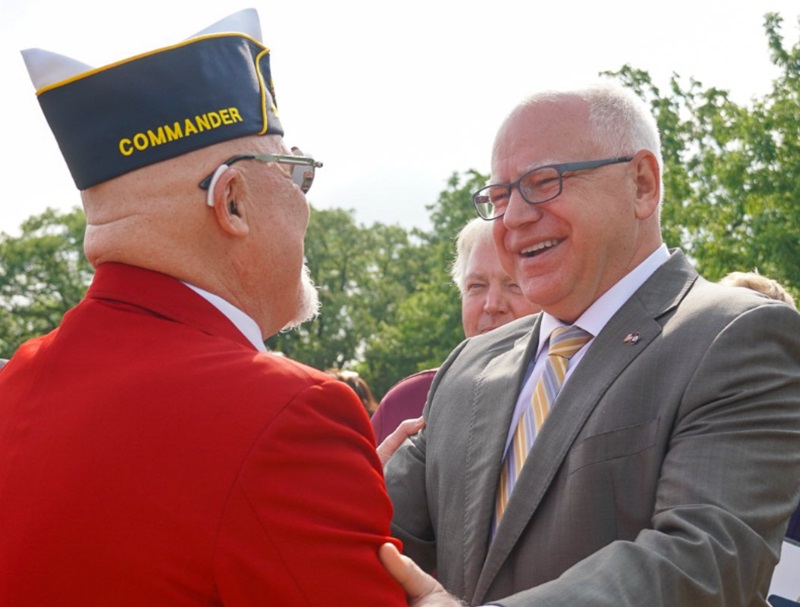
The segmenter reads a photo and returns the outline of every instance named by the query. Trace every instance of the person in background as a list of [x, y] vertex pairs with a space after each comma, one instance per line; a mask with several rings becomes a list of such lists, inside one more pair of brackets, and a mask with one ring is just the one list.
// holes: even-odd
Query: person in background
[[[467, 338], [488, 332], [522, 316], [537, 312], [539, 308], [525, 298], [519, 287], [500, 265], [492, 238], [491, 224], [475, 217], [460, 230], [456, 240], [456, 255], [451, 268], [451, 276], [460, 293], [463, 331]], [[401, 380], [386, 393], [371, 420], [379, 445], [405, 420], [419, 417], [422, 413], [426, 398], [437, 369], [431, 369], [419, 372]]]
[[257, 13], [247, 8], [186, 40], [97, 69], [39, 49], [23, 52], [43, 110], [81, 194], [87, 221], [84, 252], [97, 271], [87, 294], [52, 333], [22, 344], [0, 377], [0, 606], [102, 606], [405, 605], [404, 591], [381, 566], [377, 551], [388, 540], [391, 510], [369, 422], [357, 397], [347, 386], [319, 371], [265, 351], [263, 339], [316, 315], [317, 295], [304, 265], [304, 237], [310, 214], [305, 196], [321, 163], [286, 147], [275, 103], [268, 48], [262, 44]]
[[380, 550], [385, 564], [410, 593], [426, 597], [411, 604], [528, 606], [563, 605], [606, 607], [763, 607], [789, 517], [800, 499], [800, 316], [793, 308], [745, 289], [733, 289], [704, 280], [679, 250], [669, 251], [660, 239], [661, 157], [658, 129], [648, 106], [619, 85], [601, 84], [583, 89], [540, 93], [523, 100], [502, 123], [492, 149], [491, 182], [472, 196], [477, 213], [491, 223], [499, 260], [529, 300], [543, 307], [541, 314], [525, 317], [459, 344], [439, 370], [428, 398], [424, 428], [401, 445], [385, 466], [386, 482], [394, 506], [393, 533], [403, 541], [405, 555], [436, 575], [450, 597], [388, 546]]
[[778, 301], [781, 301], [790, 305], [796, 309], [795, 301], [783, 286], [775, 280], [762, 275], [758, 271], [746, 272], [734, 271], [723, 277], [719, 282], [724, 285], [729, 286], [748, 288]]
[[378, 405], [378, 404], [368, 384], [357, 372], [335, 368], [328, 368], [325, 373], [348, 385], [354, 391], [361, 401], [367, 414], [371, 417]]
[[461, 298], [462, 322], [465, 337], [469, 338], [495, 329], [523, 316], [538, 312], [540, 307], [526, 299], [519, 286], [500, 265], [492, 236], [491, 224], [476, 217], [466, 224], [457, 237], [456, 244], [457, 253], [451, 269], [451, 274], [454, 284], [458, 287]]

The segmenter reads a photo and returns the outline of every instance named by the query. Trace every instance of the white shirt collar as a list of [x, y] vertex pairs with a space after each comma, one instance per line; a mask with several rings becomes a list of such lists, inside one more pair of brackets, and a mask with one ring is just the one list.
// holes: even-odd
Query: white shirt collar
[[[622, 306], [663, 263], [669, 259], [669, 254], [667, 246], [664, 243], [635, 268], [627, 274], [598, 299], [573, 323], [596, 337], [611, 318]], [[549, 337], [553, 330], [561, 326], [565, 326], [563, 322], [543, 311], [537, 356]]]
[[184, 284], [201, 296], [215, 307], [233, 323], [236, 327], [253, 345], [258, 351], [266, 351], [260, 329], [255, 321], [242, 311], [230, 303], [218, 296], [194, 285], [184, 282]]

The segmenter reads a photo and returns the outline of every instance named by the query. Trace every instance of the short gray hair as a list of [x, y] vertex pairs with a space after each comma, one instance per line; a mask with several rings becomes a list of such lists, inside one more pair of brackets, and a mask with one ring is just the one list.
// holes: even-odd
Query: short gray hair
[[656, 119], [647, 104], [632, 91], [613, 81], [602, 81], [583, 88], [560, 91], [547, 91], [534, 94], [524, 99], [512, 112], [512, 116], [522, 109], [542, 103], [551, 103], [566, 99], [580, 99], [589, 106], [589, 121], [593, 130], [593, 141], [610, 157], [631, 156], [640, 150], [646, 149], [653, 153], [657, 160], [660, 173], [663, 173], [663, 160], [661, 148], [661, 140]]
[[451, 267], [450, 274], [462, 297], [465, 291], [467, 266], [471, 253], [477, 244], [483, 241], [492, 241], [492, 222], [484, 220], [480, 218], [475, 218], [470, 221], [460, 230], [456, 239], [456, 255]]
[[793, 298], [782, 285], [775, 280], [762, 275], [756, 270], [749, 272], [741, 272], [737, 271], [729, 273], [720, 280], [719, 283], [727, 286], [742, 287], [751, 289], [775, 300], [784, 302], [795, 308], [797, 307]]

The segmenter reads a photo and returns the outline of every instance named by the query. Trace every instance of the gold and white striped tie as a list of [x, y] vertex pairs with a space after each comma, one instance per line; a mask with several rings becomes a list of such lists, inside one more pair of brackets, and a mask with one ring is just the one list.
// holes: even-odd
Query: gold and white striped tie
[[518, 479], [534, 439], [545, 420], [563, 383], [569, 360], [592, 338], [591, 334], [576, 326], [556, 328], [551, 335], [549, 348], [543, 372], [534, 389], [531, 406], [523, 412], [516, 428], [504, 462], [497, 493], [496, 513], [496, 524], [499, 524], [515, 484]]

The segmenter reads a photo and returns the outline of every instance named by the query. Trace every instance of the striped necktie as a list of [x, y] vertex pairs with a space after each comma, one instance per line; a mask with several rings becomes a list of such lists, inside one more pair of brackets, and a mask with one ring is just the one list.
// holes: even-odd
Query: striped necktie
[[563, 383], [569, 360], [591, 339], [592, 335], [576, 326], [556, 328], [551, 335], [549, 347], [544, 369], [534, 389], [531, 406], [524, 411], [516, 428], [504, 462], [497, 493], [496, 513], [496, 524], [499, 524], [515, 484], [520, 474], [533, 441], [549, 412]]

